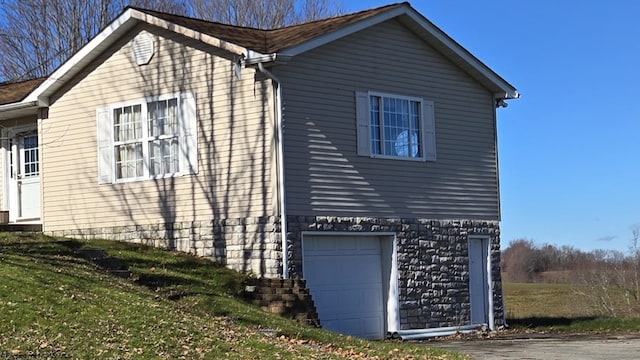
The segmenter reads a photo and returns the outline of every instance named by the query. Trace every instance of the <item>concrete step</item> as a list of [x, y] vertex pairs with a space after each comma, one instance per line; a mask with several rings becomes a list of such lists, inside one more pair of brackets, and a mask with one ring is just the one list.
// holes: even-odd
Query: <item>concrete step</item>
[[27, 224], [13, 223], [8, 224], [0, 224], [0, 231], [3, 232], [42, 232], [42, 224]]

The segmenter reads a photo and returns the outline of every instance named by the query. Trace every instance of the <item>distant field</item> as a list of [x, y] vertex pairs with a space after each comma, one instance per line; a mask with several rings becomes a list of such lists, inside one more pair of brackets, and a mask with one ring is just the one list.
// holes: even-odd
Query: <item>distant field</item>
[[583, 297], [575, 292], [575, 286], [568, 284], [521, 283], [503, 283], [506, 313], [508, 318], [517, 319], [521, 318], [542, 317], [567, 317], [571, 318], [588, 316], [593, 315], [593, 311]]
[[506, 315], [509, 326], [516, 331], [532, 331], [582, 333], [640, 333], [640, 316], [635, 315], [622, 317], [609, 317], [601, 316], [595, 307], [590, 303], [589, 299], [577, 293], [577, 286], [570, 284], [517, 283], [503, 283]]

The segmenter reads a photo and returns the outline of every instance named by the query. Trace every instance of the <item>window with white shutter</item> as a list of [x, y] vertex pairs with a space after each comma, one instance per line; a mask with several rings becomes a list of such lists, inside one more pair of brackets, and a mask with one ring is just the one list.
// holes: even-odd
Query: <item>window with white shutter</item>
[[186, 93], [160, 96], [152, 98], [109, 105], [96, 111], [97, 125], [99, 184], [140, 180], [197, 173], [197, 123], [195, 97], [191, 94]]

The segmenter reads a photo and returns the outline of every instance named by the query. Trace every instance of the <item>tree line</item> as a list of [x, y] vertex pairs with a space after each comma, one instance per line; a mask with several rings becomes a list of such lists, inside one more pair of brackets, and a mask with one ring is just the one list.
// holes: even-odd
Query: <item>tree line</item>
[[532, 240], [522, 239], [511, 241], [509, 245], [501, 254], [502, 275], [505, 282], [547, 282], [571, 284], [574, 291], [583, 297], [588, 305], [598, 314], [613, 317], [638, 317], [640, 313], [640, 227], [635, 227], [628, 252], [606, 250], [582, 251], [571, 246], [557, 246], [546, 244], [537, 247]]
[[640, 265], [640, 250], [638, 242], [640, 238], [638, 230], [634, 230], [634, 236], [628, 252], [600, 249], [587, 252], [568, 245], [558, 246], [549, 244], [537, 245], [530, 239], [519, 239], [511, 241], [508, 247], [501, 252], [501, 265], [504, 280], [508, 282], [573, 282], [582, 281], [582, 275], [588, 272], [599, 270], [603, 271], [614, 268], [631, 271]]
[[270, 29], [336, 15], [342, 12], [341, 5], [335, 0], [56, 0], [0, 0], [0, 53], [2, 57], [0, 64], [0, 82], [12, 82], [47, 76], [83, 46], [112, 21], [127, 6], [133, 6], [234, 25], [265, 29]]

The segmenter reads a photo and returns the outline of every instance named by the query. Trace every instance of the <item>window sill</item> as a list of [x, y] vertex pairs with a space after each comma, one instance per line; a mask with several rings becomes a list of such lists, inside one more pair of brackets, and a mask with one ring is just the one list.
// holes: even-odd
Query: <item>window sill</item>
[[130, 182], [153, 181], [161, 180], [165, 179], [181, 177], [187, 175], [183, 173], [174, 173], [172, 174], [168, 174], [151, 177], [141, 177], [135, 178], [119, 179], [115, 180], [110, 184], [132, 183]]
[[397, 156], [385, 155], [371, 154], [370, 157], [373, 158], [377, 159], [396, 160], [406, 161], [421, 162], [425, 162], [429, 161], [426, 158], [422, 157], [403, 157]]

